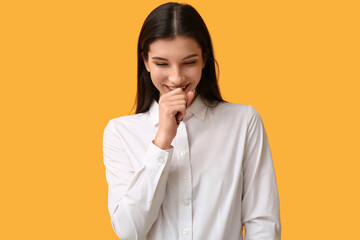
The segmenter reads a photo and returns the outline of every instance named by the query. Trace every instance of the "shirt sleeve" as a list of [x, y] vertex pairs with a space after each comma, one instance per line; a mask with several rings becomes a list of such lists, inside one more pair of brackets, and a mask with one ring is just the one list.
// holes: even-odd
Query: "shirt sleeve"
[[268, 140], [260, 115], [254, 108], [250, 106], [249, 111], [248, 125], [243, 163], [243, 186], [242, 209], [242, 222], [245, 226], [245, 240], [257, 240], [261, 239], [272, 240], [279, 240], [281, 236], [281, 230], [278, 192], [273, 163]]
[[173, 149], [163, 150], [150, 143], [144, 158], [144, 163], [142, 167], [135, 171], [125, 150], [121, 137], [113, 129], [111, 120], [105, 129], [103, 139], [103, 146], [104, 162], [106, 169], [106, 176], [108, 184], [108, 206], [112, 225], [115, 232], [122, 240], [126, 240], [145, 239], [152, 225], [158, 217], [161, 205], [164, 199], [169, 167]]

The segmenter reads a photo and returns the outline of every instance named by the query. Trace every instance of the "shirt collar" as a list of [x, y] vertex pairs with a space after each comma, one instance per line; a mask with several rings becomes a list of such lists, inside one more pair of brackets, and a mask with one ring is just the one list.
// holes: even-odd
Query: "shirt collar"
[[[206, 113], [208, 106], [205, 104], [203, 99], [199, 96], [197, 96], [187, 111], [189, 111], [195, 115], [198, 118], [205, 121]], [[155, 126], [158, 125], [159, 121], [159, 106], [157, 101], [153, 100], [149, 110], [151, 120]]]
[[197, 96], [189, 108], [188, 111], [192, 112], [196, 117], [202, 120], [205, 120], [206, 114], [206, 110], [207, 112], [208, 107], [204, 102], [204, 100], [199, 96]]

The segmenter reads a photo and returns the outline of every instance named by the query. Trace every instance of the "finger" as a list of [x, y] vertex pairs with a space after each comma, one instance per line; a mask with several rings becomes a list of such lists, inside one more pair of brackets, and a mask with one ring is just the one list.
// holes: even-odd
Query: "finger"
[[178, 99], [180, 100], [169, 101], [167, 105], [170, 107], [179, 107], [186, 106], [186, 102], [187, 103], [185, 99]]
[[180, 88], [178, 88], [165, 94], [166, 95], [172, 96], [177, 95], [184, 95], [185, 97], [185, 95], [184, 91]]
[[182, 120], [186, 113], [186, 109], [185, 105], [181, 105], [178, 109], [178, 110], [175, 116], [177, 121], [178, 122]]
[[180, 94], [176, 95], [172, 95], [166, 96], [164, 95], [160, 98], [159, 103], [164, 103], [180, 101], [185, 101], [186, 103], [187, 99], [187, 98], [185, 94], [180, 95]]
[[[187, 103], [190, 103], [191, 103], [195, 96], [194, 92], [190, 91], [186, 93]], [[190, 104], [186, 104], [188, 105]]]
[[182, 120], [184, 116], [184, 114], [180, 112], [178, 112], [175, 116], [177, 124], [178, 122], [179, 124]]

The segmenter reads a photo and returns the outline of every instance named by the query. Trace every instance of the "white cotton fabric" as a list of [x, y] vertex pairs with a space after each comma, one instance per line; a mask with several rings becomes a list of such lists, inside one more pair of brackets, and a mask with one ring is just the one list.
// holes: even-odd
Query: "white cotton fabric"
[[159, 111], [157, 101], [153, 102], [148, 112], [110, 120], [104, 131], [103, 145], [104, 161], [106, 168], [106, 176], [109, 188], [108, 195], [108, 207], [114, 232], [123, 240], [174, 240], [178, 239], [191, 240], [204, 240], [211, 239], [234, 240], [242, 239], [242, 225], [245, 225], [245, 240], [271, 240], [280, 239], [280, 223], [278, 191], [269, 144], [261, 119], [257, 111], [252, 106], [229, 103], [220, 103], [215, 107], [208, 107], [198, 95], [188, 110], [185, 117], [178, 127], [177, 134], [172, 143], [173, 148], [164, 151], [152, 143], [158, 128]]

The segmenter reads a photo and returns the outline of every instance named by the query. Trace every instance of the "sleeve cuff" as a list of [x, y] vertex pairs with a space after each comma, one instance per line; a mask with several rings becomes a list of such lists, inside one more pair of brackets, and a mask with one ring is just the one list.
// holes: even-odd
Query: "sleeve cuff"
[[171, 159], [173, 151], [173, 148], [165, 150], [162, 149], [151, 143], [146, 153], [146, 161], [145, 168], [150, 169], [148, 170], [153, 170], [157, 171], [165, 167]]

